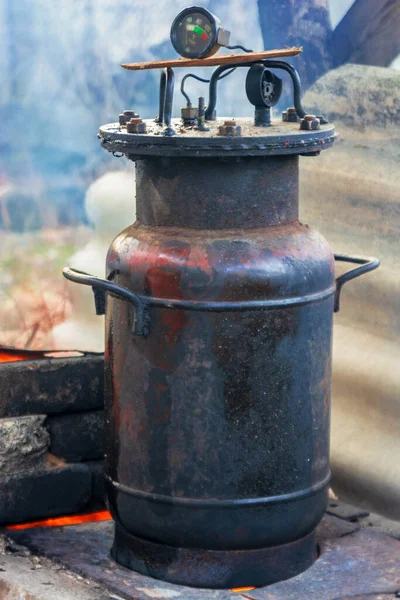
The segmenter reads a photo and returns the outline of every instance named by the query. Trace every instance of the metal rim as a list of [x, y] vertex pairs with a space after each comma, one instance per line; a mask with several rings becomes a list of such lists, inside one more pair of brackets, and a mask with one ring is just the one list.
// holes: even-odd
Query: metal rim
[[99, 137], [104, 148], [111, 152], [120, 152], [130, 157], [163, 156], [192, 156], [196, 157], [213, 156], [260, 156], [290, 154], [307, 154], [320, 151], [329, 148], [334, 142], [337, 137], [333, 126], [331, 125], [317, 131], [303, 132], [293, 132], [282, 135], [274, 135], [251, 137], [193, 137], [132, 134], [121, 132], [118, 123], [106, 124], [100, 128]]
[[330, 471], [325, 479], [307, 488], [294, 492], [272, 496], [255, 498], [225, 499], [204, 499], [177, 497], [168, 496], [160, 494], [150, 493], [135, 489], [115, 481], [108, 475], [105, 476], [107, 483], [119, 491], [128, 495], [148, 501], [163, 504], [176, 505], [197, 508], [212, 508], [217, 509], [236, 508], [271, 505], [279, 503], [291, 502], [300, 500], [316, 494], [325, 488], [329, 483], [331, 476]]
[[148, 576], [180, 585], [204, 588], [220, 589], [247, 586], [265, 586], [295, 576], [310, 567], [318, 556], [315, 530], [300, 539], [281, 545], [249, 550], [208, 550], [192, 548], [173, 547], [157, 542], [143, 539], [135, 536], [116, 523], [115, 537], [111, 555], [118, 563], [130, 569]]

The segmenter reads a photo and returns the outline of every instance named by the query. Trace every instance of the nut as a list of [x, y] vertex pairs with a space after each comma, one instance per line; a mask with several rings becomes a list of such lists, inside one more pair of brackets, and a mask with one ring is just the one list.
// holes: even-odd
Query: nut
[[196, 107], [186, 106], [188, 107], [182, 107], [181, 110], [181, 117], [183, 121], [194, 121], [197, 119], [198, 115], [198, 108]]
[[218, 131], [218, 135], [223, 136], [230, 136], [232, 137], [241, 135], [241, 126], [236, 125], [236, 122], [233, 120], [226, 120], [223, 125], [219, 126]]
[[297, 112], [295, 108], [288, 108], [287, 110], [282, 112], [282, 121], [287, 122], [296, 122], [298, 121], [298, 117]]
[[135, 117], [128, 121], [126, 125], [128, 133], [143, 134], [147, 133], [146, 132], [146, 123], [143, 122], [141, 118], [137, 117]]
[[318, 118], [314, 115], [306, 115], [301, 119], [300, 124], [300, 129], [303, 130], [316, 130], [320, 129], [320, 119]]
[[126, 110], [121, 114], [119, 116], [119, 125], [123, 127], [124, 126], [125, 126], [130, 119], [139, 117], [139, 115], [132, 110]]

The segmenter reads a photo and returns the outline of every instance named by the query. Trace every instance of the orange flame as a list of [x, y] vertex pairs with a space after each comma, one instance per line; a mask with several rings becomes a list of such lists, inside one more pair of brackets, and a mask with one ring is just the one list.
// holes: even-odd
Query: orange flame
[[111, 520], [112, 518], [110, 512], [105, 510], [106, 511], [101, 511], [80, 515], [67, 516], [55, 518], [51, 518], [44, 520], [7, 526], [6, 530], [21, 530], [42, 527], [54, 527], [94, 522]]
[[52, 352], [46, 351], [40, 351], [20, 350], [12, 348], [0, 348], [0, 363], [13, 362], [48, 358], [67, 358], [84, 356], [84, 353], [77, 351], [56, 351]]
[[13, 362], [26, 360], [30, 360], [42, 357], [41, 353], [37, 353], [31, 352], [26, 353], [22, 351], [21, 352], [2, 350], [0, 350], [0, 363], [5, 362]]

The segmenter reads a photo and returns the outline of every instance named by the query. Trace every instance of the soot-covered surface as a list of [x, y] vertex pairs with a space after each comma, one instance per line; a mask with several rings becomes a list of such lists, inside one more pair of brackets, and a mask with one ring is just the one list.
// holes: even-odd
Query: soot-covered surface
[[360, 524], [330, 515], [326, 515], [318, 529], [318, 536], [321, 552], [321, 556], [308, 571], [292, 579], [263, 588], [239, 591], [225, 590], [203, 590], [174, 585], [143, 576], [117, 565], [110, 557], [109, 550], [112, 543], [114, 526], [112, 522], [94, 523], [68, 527], [32, 529], [8, 534], [19, 544], [27, 546], [32, 552], [44, 555], [76, 573], [110, 589], [110, 593], [126, 599], [143, 600], [155, 599], [162, 600], [278, 600], [344, 600], [366, 598], [393, 598], [400, 589], [400, 546], [397, 540], [367, 528], [361, 529]]

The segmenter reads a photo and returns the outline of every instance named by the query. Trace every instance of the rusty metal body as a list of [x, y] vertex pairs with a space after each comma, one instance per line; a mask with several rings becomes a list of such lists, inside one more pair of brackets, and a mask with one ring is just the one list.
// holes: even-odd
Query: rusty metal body
[[278, 546], [302, 538], [314, 530], [325, 510], [329, 475], [329, 415], [334, 274], [332, 253], [321, 236], [298, 222], [298, 156], [250, 157], [221, 161], [213, 159], [147, 159], [137, 164], [137, 190], [138, 222], [115, 239], [108, 254], [107, 270], [116, 284], [153, 297], [182, 300], [245, 303], [266, 300], [288, 302], [284, 308], [216, 312], [152, 309], [150, 336], [132, 338], [130, 305], [110, 297], [107, 310], [106, 388], [108, 418], [106, 470], [110, 508], [117, 523], [136, 536], [175, 547], [230, 551]]
[[[339, 305], [340, 290], [345, 282], [377, 267], [380, 261], [333, 255], [323, 237], [298, 221], [298, 154], [315, 154], [332, 145], [335, 135], [333, 126], [322, 123], [319, 131], [301, 131], [297, 122], [278, 123], [266, 130], [242, 119], [242, 137], [218, 138], [221, 121], [209, 121], [207, 131], [195, 131], [172, 119], [169, 130], [180, 130], [183, 135], [159, 136], [160, 124], [146, 120], [146, 135], [127, 133], [116, 123], [99, 130], [103, 146], [137, 161], [137, 221], [114, 239], [107, 258], [107, 281], [65, 268], [67, 278], [94, 287], [97, 312], [106, 312], [106, 483], [109, 506], [116, 523], [116, 536], [112, 552], [117, 562], [147, 575], [186, 585], [217, 588], [267, 584], [296, 575], [312, 564], [317, 555], [314, 531], [326, 508], [329, 473], [329, 433], [332, 318]], [[334, 280], [334, 258], [361, 265]]]

